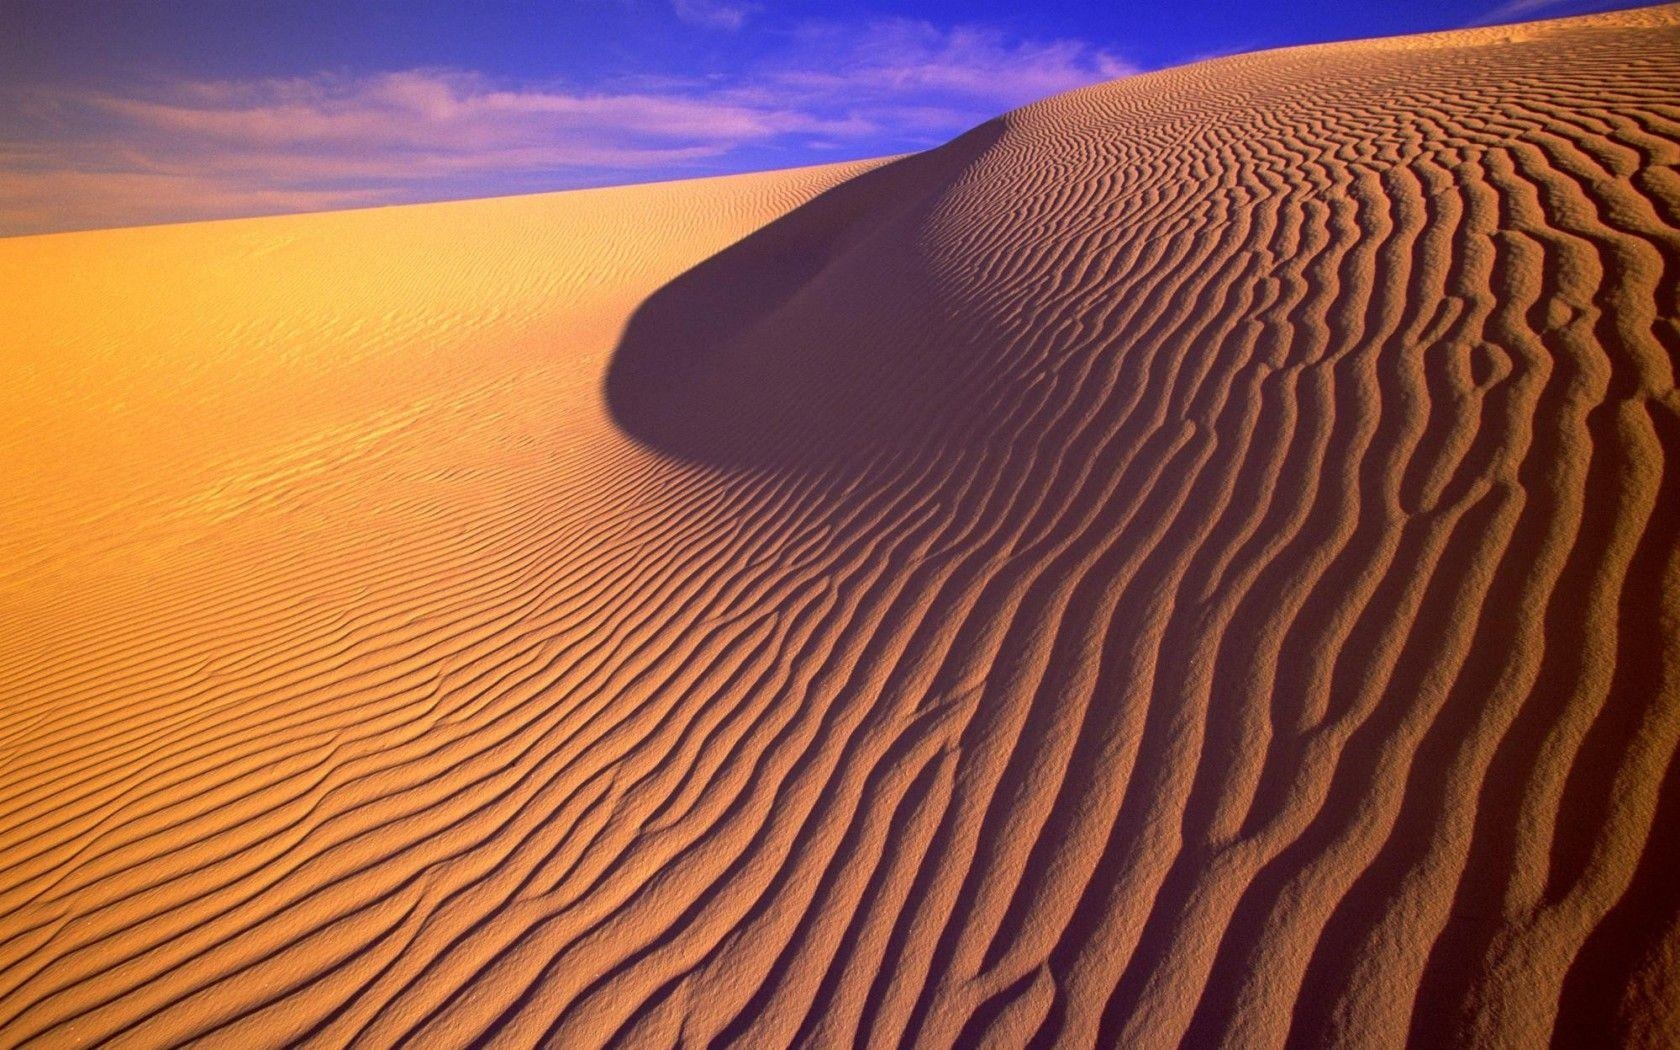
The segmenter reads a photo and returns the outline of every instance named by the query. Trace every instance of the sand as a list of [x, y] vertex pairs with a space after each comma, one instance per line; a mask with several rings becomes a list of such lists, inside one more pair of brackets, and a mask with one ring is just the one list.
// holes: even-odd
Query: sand
[[1680, 449], [1680, 7], [1221, 59], [1050, 98], [912, 158], [616, 190], [0, 240], [0, 1046], [881, 1046], [1662, 1045], [1680, 1031]]

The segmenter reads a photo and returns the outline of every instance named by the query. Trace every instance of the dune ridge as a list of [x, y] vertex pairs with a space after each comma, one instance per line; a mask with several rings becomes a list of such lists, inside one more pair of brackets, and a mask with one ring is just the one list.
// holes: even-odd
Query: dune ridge
[[1395, 1045], [1662, 1045], [1680, 1034], [1680, 695], [1680, 325], [1680, 5], [1637, 12], [1225, 58], [1053, 97], [911, 158], [614, 190], [0, 241], [11, 384], [0, 395], [0, 522], [0, 1045]]

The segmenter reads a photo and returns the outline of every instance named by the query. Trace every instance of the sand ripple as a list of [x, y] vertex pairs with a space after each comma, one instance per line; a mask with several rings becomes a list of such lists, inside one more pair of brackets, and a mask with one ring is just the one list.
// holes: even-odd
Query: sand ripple
[[1680, 14], [1668, 9], [1224, 59], [1054, 97], [905, 160], [624, 190], [0, 241], [9, 390], [0, 395], [0, 521], [0, 1044], [13, 1045], [1121, 1045], [1645, 1044], [1680, 1039], [1680, 469], [1680, 325]]

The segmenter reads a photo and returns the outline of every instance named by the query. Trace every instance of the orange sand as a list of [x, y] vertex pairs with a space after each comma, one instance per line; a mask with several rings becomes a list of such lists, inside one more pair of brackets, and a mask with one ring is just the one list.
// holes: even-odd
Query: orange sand
[[0, 241], [0, 1046], [779, 1045], [1529, 1045], [1680, 1040], [1680, 396], [1680, 7], [1225, 59], [1075, 92], [1011, 113], [935, 151], [906, 159], [614, 190]]

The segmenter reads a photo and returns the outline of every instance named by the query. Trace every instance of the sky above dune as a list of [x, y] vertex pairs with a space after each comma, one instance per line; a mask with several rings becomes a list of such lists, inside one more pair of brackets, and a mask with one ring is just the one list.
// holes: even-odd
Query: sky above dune
[[1223, 0], [1118, 3], [756, 2], [749, 0], [576, 0], [558, 4], [412, 2], [152, 0], [0, 0], [0, 235], [534, 192], [804, 165], [929, 148], [1009, 108], [1078, 86], [1211, 56], [1292, 44], [1396, 34], [1633, 6], [1601, 0], [1436, 0], [1384, 5], [1339, 2], [1239, 3]]

